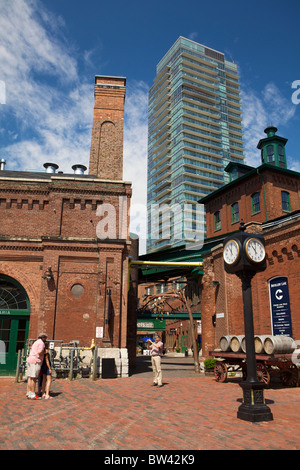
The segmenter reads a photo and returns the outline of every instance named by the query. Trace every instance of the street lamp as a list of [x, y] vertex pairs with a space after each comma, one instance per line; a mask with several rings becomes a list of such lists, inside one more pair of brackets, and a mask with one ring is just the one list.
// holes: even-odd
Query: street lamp
[[266, 258], [264, 237], [260, 235], [247, 233], [245, 231], [245, 226], [242, 220], [240, 228], [240, 232], [235, 235], [231, 235], [224, 240], [223, 252], [224, 266], [227, 273], [235, 274], [242, 280], [242, 287], [244, 314], [244, 318], [246, 349], [247, 377], [240, 385], [243, 390], [243, 402], [238, 410], [237, 417], [244, 420], [252, 422], [267, 421], [273, 420], [273, 416], [269, 408], [265, 403], [264, 396], [264, 384], [258, 381], [256, 370], [256, 361], [254, 341], [254, 334], [251, 281], [257, 272], [263, 272], [266, 268]]
[[47, 269], [42, 277], [42, 278], [48, 280], [46, 281], [50, 281], [54, 278], [53, 274], [51, 265], [50, 267], [49, 265], [48, 269]]

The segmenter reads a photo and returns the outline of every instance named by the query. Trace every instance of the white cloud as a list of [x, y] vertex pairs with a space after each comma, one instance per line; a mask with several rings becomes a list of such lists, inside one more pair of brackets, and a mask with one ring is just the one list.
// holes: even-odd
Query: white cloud
[[[64, 36], [64, 24], [62, 19], [55, 16], [50, 12], [37, 0], [0, 0], [1, 13], [0, 22], [0, 48], [1, 62], [0, 79], [6, 84], [6, 105], [0, 109], [8, 117], [15, 116], [18, 134], [13, 138], [7, 124], [0, 126], [1, 132], [11, 143], [1, 150], [1, 154], [7, 159], [7, 170], [34, 170], [43, 171], [43, 164], [47, 161], [57, 163], [63, 172], [72, 172], [71, 166], [76, 163], [89, 164], [89, 159], [94, 101], [94, 84], [80, 81], [79, 66], [79, 58], [75, 57]], [[147, 156], [147, 117], [148, 87], [144, 82], [127, 84], [124, 123], [124, 179], [132, 181], [133, 187], [132, 205], [136, 208], [146, 206]], [[85, 65], [91, 66], [93, 51], [83, 51], [81, 59]], [[145, 240], [145, 232], [144, 227], [140, 235], [142, 247]]]
[[263, 131], [267, 127], [271, 125], [277, 127], [284, 126], [294, 117], [296, 106], [291, 103], [291, 100], [286, 99], [274, 83], [268, 83], [260, 94], [252, 90], [245, 90], [241, 92], [242, 103], [243, 107], [243, 118], [246, 164], [257, 166], [261, 164], [260, 153], [257, 147], [258, 141], [266, 136]]
[[63, 37], [62, 20], [53, 16], [36, 0], [10, 0], [12, 1], [0, 0], [1, 9], [0, 26], [0, 44], [1, 64], [0, 79], [6, 83], [6, 105], [2, 107], [4, 116], [14, 115], [19, 131], [19, 138], [2, 150], [8, 162], [8, 169], [30, 169], [43, 170], [42, 164], [46, 161], [58, 162], [61, 170], [72, 172], [71, 167], [74, 162], [88, 164], [93, 107], [93, 84], [80, 83], [77, 67], [77, 63]]
[[300, 161], [299, 159], [295, 159], [293, 156], [289, 156], [289, 169], [294, 170], [292, 171], [300, 172]]
[[[62, 44], [62, 37], [53, 34], [53, 30], [59, 31], [58, 26], [55, 29], [55, 23], [54, 19], [37, 0], [1, 0], [0, 34], [1, 52], [1, 72], [4, 76], [5, 80], [14, 80], [14, 82], [32, 76], [32, 72], [41, 72], [53, 75], [58, 76], [62, 79], [74, 80], [77, 76], [76, 60], [68, 53], [66, 44]], [[56, 24], [60, 24], [59, 19], [56, 19]]]
[[42, 86], [36, 87], [33, 94], [23, 98], [23, 105], [16, 108], [15, 113], [20, 121], [24, 119], [23, 125], [25, 134], [28, 129], [34, 129], [34, 135], [29, 139], [20, 139], [5, 148], [2, 152], [6, 155], [10, 169], [28, 169], [43, 170], [43, 163], [50, 161], [59, 164], [61, 170], [65, 172], [72, 172], [71, 167], [74, 163], [80, 163], [88, 165], [93, 107], [93, 86], [83, 84], [78, 86], [76, 90], [72, 90], [68, 93], [53, 89], [48, 91], [46, 97]]
[[128, 86], [125, 107], [124, 132], [124, 179], [132, 182], [133, 195], [131, 203], [132, 207], [132, 221], [130, 230], [136, 233], [140, 238], [140, 253], [145, 252], [146, 245], [145, 241], [146, 237], [146, 225], [147, 217], [146, 213], [147, 199], [147, 150], [148, 128], [147, 114], [148, 104], [148, 87], [144, 82], [134, 83]]

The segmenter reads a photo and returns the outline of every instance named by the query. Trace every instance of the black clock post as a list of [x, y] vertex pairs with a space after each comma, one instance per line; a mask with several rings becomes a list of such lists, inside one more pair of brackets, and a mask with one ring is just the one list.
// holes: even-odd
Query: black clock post
[[[266, 269], [265, 243], [263, 236], [255, 234], [246, 233], [244, 224], [242, 221], [238, 234], [227, 237], [224, 241], [224, 265], [226, 272], [237, 275], [241, 279], [242, 285], [246, 350], [247, 378], [240, 385], [243, 390], [243, 402], [240, 406], [237, 413], [237, 417], [246, 421], [255, 422], [268, 421], [273, 420], [273, 416], [269, 407], [265, 404], [264, 393], [264, 384], [258, 381], [256, 369], [256, 361], [254, 341], [253, 311], [252, 306], [252, 301], [251, 282], [256, 273]], [[232, 245], [238, 247], [233, 257], [230, 249]]]

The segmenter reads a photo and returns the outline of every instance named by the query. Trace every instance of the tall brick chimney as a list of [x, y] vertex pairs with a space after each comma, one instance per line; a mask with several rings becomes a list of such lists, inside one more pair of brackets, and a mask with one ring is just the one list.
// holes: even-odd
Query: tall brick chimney
[[126, 85], [126, 78], [122, 77], [117, 77], [101, 76], [97, 75], [95, 78], [95, 98], [93, 124], [90, 155], [89, 170], [89, 174], [98, 176], [98, 178], [110, 180], [122, 180], [123, 174], [123, 132], [124, 108]]

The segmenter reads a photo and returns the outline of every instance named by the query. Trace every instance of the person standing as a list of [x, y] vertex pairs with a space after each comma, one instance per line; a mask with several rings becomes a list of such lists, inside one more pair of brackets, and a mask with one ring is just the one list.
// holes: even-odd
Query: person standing
[[52, 398], [49, 393], [50, 393], [50, 388], [52, 380], [51, 373], [52, 375], [51, 366], [51, 362], [49, 350], [49, 343], [45, 341], [45, 348], [43, 362], [42, 362], [40, 374], [38, 378], [38, 385], [39, 391], [42, 397], [42, 398], [47, 399], [53, 399]]
[[151, 360], [153, 372], [153, 386], [156, 386], [161, 387], [162, 385], [162, 380], [161, 361], [161, 357], [163, 353], [163, 344], [160, 340], [160, 337], [157, 335], [155, 335], [155, 340], [154, 342], [149, 339], [146, 341], [150, 344], [148, 344], [148, 348], [151, 352]]
[[41, 333], [38, 338], [33, 344], [30, 351], [29, 355], [27, 359], [27, 366], [28, 388], [28, 398], [36, 400], [41, 398], [35, 393], [36, 382], [40, 372], [44, 356], [45, 344], [47, 337], [46, 333]]

